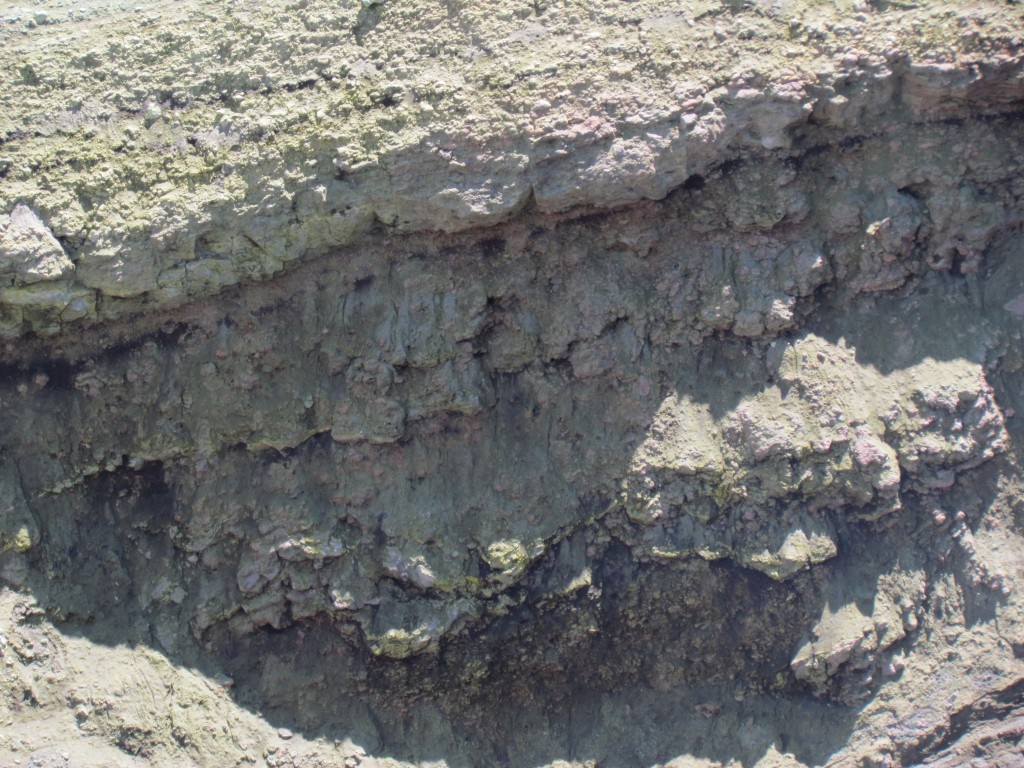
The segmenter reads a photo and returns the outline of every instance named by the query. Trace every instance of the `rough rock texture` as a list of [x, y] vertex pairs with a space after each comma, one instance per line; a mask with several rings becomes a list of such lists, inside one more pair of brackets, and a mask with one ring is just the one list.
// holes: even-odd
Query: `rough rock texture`
[[0, 309], [0, 765], [79, 766], [761, 766], [1012, 766], [1024, 764], [1024, 259], [1024, 15], [1013, 2], [499, 2], [154, 2], [8, 6], [0, 27]]

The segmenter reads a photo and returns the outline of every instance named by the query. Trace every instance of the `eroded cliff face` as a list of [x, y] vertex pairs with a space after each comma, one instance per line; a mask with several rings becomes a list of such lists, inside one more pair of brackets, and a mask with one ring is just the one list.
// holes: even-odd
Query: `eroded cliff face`
[[1023, 540], [1024, 266], [1021, 256], [1024, 67], [1020, 8], [1002, 3], [612, 3], [309, 3], [13, 6], [0, 27], [8, 89], [0, 98], [0, 330], [6, 339], [0, 381], [0, 762], [45, 765], [543, 765], [800, 766], [1019, 765], [1024, 724]]

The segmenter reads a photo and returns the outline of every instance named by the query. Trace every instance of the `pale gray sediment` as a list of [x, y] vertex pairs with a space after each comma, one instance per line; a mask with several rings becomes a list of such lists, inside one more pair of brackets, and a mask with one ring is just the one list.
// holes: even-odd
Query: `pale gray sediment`
[[0, 200], [0, 580], [0, 765], [221, 765], [800, 766], [1016, 765], [1024, 729], [1022, 394], [1024, 18], [1013, 3], [637, 2], [298, 2], [11, 5], [0, 24]]

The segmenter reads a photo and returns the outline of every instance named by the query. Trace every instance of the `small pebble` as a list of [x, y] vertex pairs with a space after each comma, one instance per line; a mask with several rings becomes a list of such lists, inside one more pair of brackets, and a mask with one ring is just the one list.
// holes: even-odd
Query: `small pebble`
[[[230, 677], [222, 673], [218, 673], [214, 678], [217, 683], [226, 690], [232, 688], [234, 685], [234, 680]], [[287, 737], [282, 736], [283, 739]]]
[[278, 731], [278, 735], [281, 739], [285, 740], [289, 740], [293, 737], [293, 733], [290, 729], [284, 728], [280, 728]]

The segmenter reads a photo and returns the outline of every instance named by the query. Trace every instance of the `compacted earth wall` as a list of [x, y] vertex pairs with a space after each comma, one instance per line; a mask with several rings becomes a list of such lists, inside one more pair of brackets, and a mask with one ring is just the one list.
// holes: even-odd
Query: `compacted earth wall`
[[1024, 765], [1024, 7], [1014, 2], [906, 0], [386, 0], [30, 2], [0, 8], [0, 766], [516, 766], [1003, 768]]

